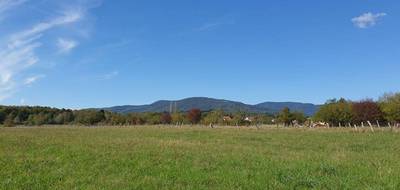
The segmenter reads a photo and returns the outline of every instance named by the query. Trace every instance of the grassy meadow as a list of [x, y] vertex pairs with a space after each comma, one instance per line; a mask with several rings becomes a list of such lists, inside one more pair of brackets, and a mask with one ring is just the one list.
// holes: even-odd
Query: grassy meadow
[[169, 189], [400, 189], [400, 133], [387, 131], [365, 132], [356, 133], [349, 129], [249, 129], [221, 128], [213, 129], [197, 127], [174, 128], [170, 127], [142, 127], [114, 128], [110, 127], [94, 128], [72, 127], [12, 128], [0, 128], [0, 189]]

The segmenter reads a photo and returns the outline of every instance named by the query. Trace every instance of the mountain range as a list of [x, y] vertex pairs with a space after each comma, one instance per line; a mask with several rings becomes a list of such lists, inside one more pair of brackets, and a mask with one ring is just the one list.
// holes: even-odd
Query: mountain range
[[308, 116], [314, 115], [319, 108], [319, 105], [309, 103], [289, 102], [266, 102], [254, 105], [246, 104], [241, 102], [201, 97], [194, 97], [175, 101], [165, 100], [161, 100], [148, 105], [130, 105], [118, 106], [103, 108], [102, 109], [118, 113], [130, 113], [151, 112], [155, 112], [176, 111], [187, 111], [191, 109], [195, 108], [199, 109], [203, 111], [208, 111], [217, 109], [221, 109], [227, 112], [243, 111], [247, 112], [256, 113], [267, 113], [274, 114], [286, 107], [293, 111], [299, 111], [303, 113]]

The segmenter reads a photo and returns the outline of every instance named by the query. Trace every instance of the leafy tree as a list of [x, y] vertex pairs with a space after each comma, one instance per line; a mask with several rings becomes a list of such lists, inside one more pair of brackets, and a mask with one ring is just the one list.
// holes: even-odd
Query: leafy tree
[[322, 105], [318, 111], [315, 115], [314, 120], [327, 122], [335, 126], [339, 126], [339, 124], [344, 124], [353, 122], [353, 118], [352, 103], [342, 98], [342, 99], [338, 100], [334, 99], [333, 100], [329, 100], [326, 104]]
[[106, 124], [113, 125], [125, 125], [127, 122], [127, 117], [121, 114], [111, 113], [107, 113], [106, 115], [105, 113], [106, 123]]
[[146, 124], [154, 125], [161, 124], [161, 114], [157, 113], [143, 113], [143, 117], [146, 122]]
[[287, 107], [286, 107], [282, 109], [279, 113], [277, 117], [279, 122], [282, 123], [284, 123], [285, 126], [289, 126], [291, 124], [292, 120], [292, 115], [289, 108]]
[[136, 113], [129, 113], [131, 114], [127, 114], [126, 117], [126, 121], [128, 125], [140, 125], [145, 124], [146, 121], [138, 114]]
[[364, 101], [354, 102], [352, 105], [352, 109], [354, 116], [354, 122], [358, 123], [370, 121], [372, 122], [377, 121], [382, 121], [383, 119], [383, 114], [378, 104], [375, 102], [371, 100], [362, 100]]
[[200, 122], [201, 118], [201, 111], [198, 109], [191, 109], [187, 114], [187, 118], [191, 124], [196, 124]]
[[90, 125], [94, 125], [99, 123], [105, 120], [105, 115], [103, 110], [99, 111], [93, 110], [79, 110], [81, 111], [77, 111], [74, 113], [75, 117], [75, 121], [76, 123], [89, 126]]
[[187, 122], [187, 120], [184, 114], [185, 113], [177, 112], [175, 114], [174, 112], [171, 116], [172, 120], [172, 123], [177, 124], [183, 124]]
[[230, 124], [236, 126], [240, 126], [244, 124], [244, 120], [246, 116], [246, 113], [242, 111], [237, 111], [233, 114], [232, 121], [231, 119]]
[[208, 112], [203, 118], [202, 123], [206, 125], [222, 124], [223, 122], [224, 113], [223, 110], [213, 110], [215, 111]]
[[380, 107], [383, 113], [386, 120], [392, 122], [400, 122], [400, 93], [395, 93], [397, 94], [386, 94], [382, 97], [381, 97], [379, 101]]
[[7, 116], [6, 117], [4, 121], [4, 126], [7, 127], [13, 127], [15, 126], [14, 119], [13, 115], [11, 114], [10, 114]]
[[5, 113], [4, 108], [0, 107], [0, 124], [3, 124], [5, 119], [6, 119], [7, 114]]
[[70, 111], [64, 111], [59, 113], [58, 113], [54, 119], [55, 124], [69, 124], [74, 121], [74, 116], [72, 112]]
[[273, 124], [273, 122], [272, 122], [274, 118], [274, 117], [268, 114], [260, 114], [256, 116], [256, 122], [260, 124]]
[[33, 115], [30, 115], [28, 119], [28, 124], [33, 125], [38, 125], [38, 126], [47, 124], [51, 124], [51, 118], [50, 114], [49, 114], [42, 112], [41, 113]]
[[296, 111], [292, 113], [291, 114], [292, 121], [296, 120], [298, 123], [299, 124], [303, 124], [307, 121], [307, 117], [305, 116], [303, 112], [300, 112]]
[[161, 114], [161, 116], [160, 120], [162, 124], [171, 124], [172, 120], [171, 114], [167, 112], [165, 112]]

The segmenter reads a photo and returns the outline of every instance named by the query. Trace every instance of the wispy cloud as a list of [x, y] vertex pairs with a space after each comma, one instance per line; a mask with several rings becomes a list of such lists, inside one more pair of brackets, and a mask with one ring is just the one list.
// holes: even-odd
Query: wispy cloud
[[52, 19], [46, 22], [41, 22], [35, 25], [29, 29], [15, 34], [11, 36], [11, 44], [17, 45], [16, 44], [25, 42], [29, 42], [36, 39], [41, 37], [41, 35], [40, 34], [46, 31], [56, 27], [59, 26], [76, 22], [82, 19], [83, 15], [82, 11], [78, 9], [76, 10], [70, 10], [63, 13], [63, 15]]
[[1, 13], [10, 9], [21, 4], [26, 2], [28, 0], [0, 0], [0, 13]]
[[[9, 35], [5, 43], [0, 44], [0, 101], [8, 97], [14, 93], [16, 87], [21, 86], [21, 82], [15, 81], [14, 77], [37, 63], [40, 60], [38, 55], [36, 54], [36, 50], [42, 46], [41, 40], [47, 31], [57, 27], [77, 22], [84, 17], [84, 12], [80, 9], [75, 9], [62, 12], [62, 15], [51, 18], [44, 22], [40, 22], [25, 30], [18, 32]], [[38, 78], [29, 78], [22, 83], [24, 84], [35, 82]], [[74, 44], [67, 44], [69, 49], [73, 48]], [[2, 6], [6, 6], [5, 2]]]
[[235, 20], [231, 17], [229, 16], [225, 16], [220, 18], [213, 21], [204, 23], [200, 26], [196, 28], [195, 27], [195, 31], [209, 31], [214, 30], [224, 25], [228, 25], [235, 24]]
[[118, 71], [114, 71], [109, 73], [108, 73], [101, 76], [100, 75], [100, 80], [109, 80], [119, 75], [119, 72]]
[[207, 31], [212, 30], [220, 26], [221, 25], [223, 24], [220, 22], [214, 22], [212, 23], [206, 23], [201, 26], [195, 30], [200, 31]]
[[0, 22], [3, 18], [3, 14], [8, 11], [15, 7], [16, 7], [28, 1], [26, 0], [0, 0]]
[[78, 45], [78, 42], [77, 41], [61, 38], [59, 38], [57, 42], [57, 45], [59, 53], [64, 53], [62, 54], [68, 53]]
[[38, 80], [45, 77], [45, 75], [34, 75], [36, 76], [32, 76], [25, 79], [24, 82], [25, 85], [30, 85], [34, 83]]
[[374, 14], [370, 12], [369, 12], [361, 15], [352, 19], [353, 24], [357, 27], [363, 29], [368, 28], [373, 26], [377, 23], [379, 19], [387, 15], [386, 13], [380, 13]]

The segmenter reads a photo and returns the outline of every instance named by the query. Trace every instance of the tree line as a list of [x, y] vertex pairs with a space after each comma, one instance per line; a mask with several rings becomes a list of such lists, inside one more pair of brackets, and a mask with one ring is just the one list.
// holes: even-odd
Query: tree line
[[272, 124], [282, 124], [286, 126], [308, 126], [313, 122], [325, 122], [332, 126], [344, 126], [361, 125], [362, 123], [371, 122], [378, 125], [397, 125], [400, 121], [400, 93], [386, 94], [377, 101], [368, 99], [359, 101], [351, 101], [342, 98], [329, 100], [321, 106], [315, 115], [311, 117], [306, 117], [303, 112], [293, 111], [286, 107], [277, 114], [259, 113], [248, 113], [243, 111], [239, 111], [232, 113], [227, 113], [221, 110], [202, 111], [198, 109], [192, 109], [186, 112], [140, 113], [119, 114], [103, 110], [90, 109], [82, 110], [59, 109], [47, 107], [11, 106], [0, 106], [0, 124], [4, 126], [9, 126], [24, 125], [29, 126], [52, 125], [83, 125], [87, 126], [100, 125], [158, 125], [162, 124], [175, 125], [194, 124], [211, 125], [227, 125], [238, 126], [249, 125]]
[[[122, 114], [101, 110], [92, 109], [80, 110], [60, 109], [47, 107], [11, 106], [0, 106], [0, 124], [4, 126], [10, 127], [18, 125], [32, 126], [51, 125], [82, 125], [86, 126], [103, 125], [111, 125], [116, 126], [121, 125], [151, 125], [170, 124], [179, 125], [192, 124], [215, 125], [249, 125], [257, 123], [258, 124], [271, 124], [274, 116], [270, 114], [251, 114], [239, 111], [234, 113], [226, 113], [222, 110], [215, 110], [203, 112], [198, 109], [192, 109], [186, 112], [180, 112], [170, 113], [166, 112], [160, 113], [136, 113]], [[229, 120], [224, 120], [224, 116], [230, 118]], [[252, 120], [246, 120], [246, 117], [250, 117]]]
[[329, 123], [329, 125], [334, 126], [349, 126], [366, 124], [369, 122], [378, 125], [397, 125], [400, 121], [400, 93], [395, 93], [393, 94], [386, 94], [381, 97], [378, 101], [374, 101], [370, 99], [363, 100], [359, 101], [353, 101], [342, 99], [333, 99], [328, 101], [323, 105], [319, 109], [312, 119], [315, 121], [321, 121]]

